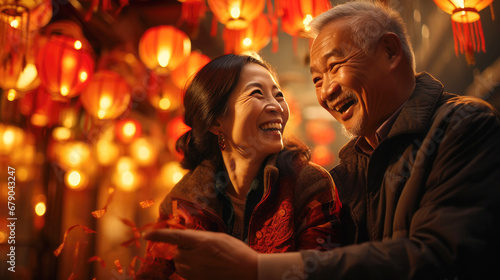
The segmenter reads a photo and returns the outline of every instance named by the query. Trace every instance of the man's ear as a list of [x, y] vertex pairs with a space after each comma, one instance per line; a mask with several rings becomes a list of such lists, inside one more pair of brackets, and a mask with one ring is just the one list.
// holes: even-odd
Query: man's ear
[[400, 39], [397, 35], [391, 32], [384, 34], [381, 39], [381, 43], [383, 48], [383, 50], [391, 66], [391, 70], [395, 69], [399, 64], [404, 55]]
[[216, 120], [214, 124], [209, 128], [209, 131], [216, 135], [218, 135], [221, 129], [221, 127], [220, 123]]

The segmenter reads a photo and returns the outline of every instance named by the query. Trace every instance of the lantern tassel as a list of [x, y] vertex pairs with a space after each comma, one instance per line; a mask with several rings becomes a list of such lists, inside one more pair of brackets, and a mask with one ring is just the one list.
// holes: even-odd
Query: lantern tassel
[[492, 20], [495, 20], [494, 9], [493, 8], [493, 4], [492, 3], [488, 6], [490, 6], [490, 8]]
[[458, 34], [457, 27], [454, 21], [452, 20], [453, 35], [454, 41], [454, 47], [456, 56], [458, 57], [459, 53], [458, 52], [458, 43], [459, 45], [458, 38]]
[[482, 46], [482, 50], [485, 54], [486, 51], [485, 50], [485, 43], [483, 31], [482, 26], [482, 24], [480, 20], [478, 22], [478, 28], [479, 34], [481, 41]]

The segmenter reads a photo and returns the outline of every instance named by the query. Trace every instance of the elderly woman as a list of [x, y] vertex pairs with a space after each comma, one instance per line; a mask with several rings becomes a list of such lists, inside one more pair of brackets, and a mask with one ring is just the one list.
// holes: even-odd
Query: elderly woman
[[[309, 150], [302, 144], [285, 139], [283, 135], [289, 116], [289, 109], [272, 68], [256, 56], [228, 54], [212, 60], [195, 75], [184, 96], [185, 122], [192, 129], [178, 139], [177, 148], [184, 156], [182, 164], [189, 171], [167, 196], [160, 206], [160, 222], [173, 219], [189, 228], [228, 233], [245, 242], [252, 248], [261, 253], [288, 252], [303, 249], [328, 249], [338, 246], [340, 240], [338, 215], [340, 206], [332, 179], [325, 169], [309, 161]], [[161, 257], [161, 247], [149, 242], [145, 261], [138, 274], [139, 279], [167, 279], [176, 271], [173, 262]]]

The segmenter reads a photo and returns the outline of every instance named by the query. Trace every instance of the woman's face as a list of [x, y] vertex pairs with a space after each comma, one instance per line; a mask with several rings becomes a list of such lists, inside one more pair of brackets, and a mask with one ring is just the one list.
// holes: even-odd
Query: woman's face
[[281, 151], [283, 147], [283, 134], [284, 128], [289, 116], [289, 110], [283, 94], [272, 76], [266, 68], [254, 63], [248, 63], [242, 69], [238, 83], [231, 95], [228, 101], [228, 105], [226, 114], [218, 119], [219, 124], [226, 140], [226, 151], [240, 154], [247, 158], [263, 158], [269, 155]]

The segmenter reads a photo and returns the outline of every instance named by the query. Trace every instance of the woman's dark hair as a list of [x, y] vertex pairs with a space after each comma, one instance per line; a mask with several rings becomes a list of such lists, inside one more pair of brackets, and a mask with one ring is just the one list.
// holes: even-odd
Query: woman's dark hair
[[184, 122], [192, 129], [181, 136], [176, 143], [176, 149], [185, 156], [181, 162], [182, 167], [186, 169], [193, 170], [204, 160], [210, 160], [217, 164], [222, 163], [222, 156], [218, 148], [217, 137], [209, 130], [214, 124], [217, 118], [225, 113], [230, 95], [234, 90], [239, 80], [240, 74], [244, 66], [249, 63], [255, 63], [265, 68], [276, 78], [275, 70], [272, 67], [257, 56], [228, 54], [213, 59], [197, 72], [186, 89], [184, 97]]

